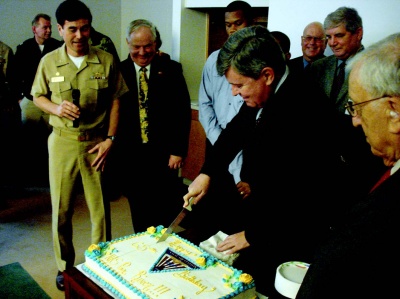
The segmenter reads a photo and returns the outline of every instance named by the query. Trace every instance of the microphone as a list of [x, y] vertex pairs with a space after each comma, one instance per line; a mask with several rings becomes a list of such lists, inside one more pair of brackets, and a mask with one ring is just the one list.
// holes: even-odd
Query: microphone
[[[74, 104], [79, 107], [80, 107], [80, 103], [79, 105], [80, 99], [80, 90], [78, 89], [73, 89], [72, 92], [73, 104]], [[73, 121], [73, 126], [74, 128], [78, 128], [79, 126], [79, 118]]]

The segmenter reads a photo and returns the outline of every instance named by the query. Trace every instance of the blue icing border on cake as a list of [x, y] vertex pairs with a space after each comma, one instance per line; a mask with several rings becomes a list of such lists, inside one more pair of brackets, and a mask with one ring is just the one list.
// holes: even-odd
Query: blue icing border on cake
[[[110, 284], [104, 280], [85, 265], [83, 265], [82, 268], [85, 271], [90, 275], [96, 279], [112, 293], [119, 297], [120, 298], [125, 299], [127, 298]], [[139, 290], [128, 283], [124, 283], [127, 281], [123, 279], [117, 279], [121, 282], [134, 292], [136, 294], [144, 299], [150, 299], [152, 298], [148, 297]]]
[[[190, 259], [185, 257], [184, 259], [198, 266], [200, 269], [190, 269], [193, 270], [204, 270], [211, 266], [214, 266], [218, 263], [228, 268], [234, 272], [228, 279], [222, 278], [223, 282], [229, 285], [234, 291], [218, 299], [228, 299], [240, 294], [245, 291], [254, 287], [255, 287], [255, 282], [253, 278], [251, 283], [244, 283], [239, 281], [239, 276], [244, 272], [229, 265], [223, 261], [216, 258], [198, 246], [174, 233], [170, 234], [183, 242], [195, 248], [201, 252], [200, 256], [206, 258], [206, 265], [202, 266]], [[99, 261], [99, 257], [101, 257], [105, 251], [107, 251], [112, 244], [131, 238], [143, 235], [150, 235], [150, 237], [159, 238], [162, 233], [163, 226], [160, 225], [155, 228], [155, 232], [151, 233], [147, 231], [133, 234], [117, 238], [113, 240], [99, 243], [100, 251], [93, 250], [91, 253], [88, 249], [84, 254], [93, 260], [113, 276], [120, 282], [135, 293], [137, 295], [144, 299], [152, 299], [143, 293], [114, 271]], [[117, 295], [120, 298], [125, 299], [126, 297], [107, 282], [101, 278], [87, 267], [88, 266], [83, 265], [83, 269], [98, 280], [103, 285], [113, 293]], [[182, 271], [185, 269], [173, 270], [159, 270], [151, 271], [154, 266], [168, 250], [180, 256], [179, 253], [168, 247], [147, 272], [150, 273], [163, 273], [175, 271]], [[233, 277], [234, 282], [229, 282]]]

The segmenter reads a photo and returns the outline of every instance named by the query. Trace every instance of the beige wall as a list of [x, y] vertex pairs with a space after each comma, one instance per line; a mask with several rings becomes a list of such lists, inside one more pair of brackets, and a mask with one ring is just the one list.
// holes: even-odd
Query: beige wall
[[[47, 0], [0, 0], [0, 28], [2, 28], [0, 39], [11, 47], [14, 53], [18, 44], [33, 36], [31, 28], [31, 22], [34, 16], [38, 13], [47, 13], [52, 19], [53, 30], [52, 37], [61, 40], [57, 30], [57, 24], [55, 16], [55, 12], [58, 6], [63, 1]], [[109, 36], [114, 42], [119, 53], [121, 48], [120, 42], [121, 14], [121, 0], [84, 0], [83, 2], [90, 8], [93, 16], [93, 26], [99, 31]]]
[[[352, 7], [357, 10], [363, 21], [364, 33], [363, 44], [366, 46], [385, 37], [391, 33], [400, 32], [400, 20], [398, 14], [400, 10], [400, 0], [382, 0], [378, 1], [374, 0], [303, 0], [299, 1], [287, 0], [269, 0], [269, 10], [268, 29], [281, 31], [287, 34], [291, 41], [291, 48], [292, 58], [302, 55], [301, 49], [300, 40], [304, 27], [309, 23], [313, 21], [318, 21], [323, 22], [327, 15], [342, 6]], [[332, 54], [328, 45], [326, 54]]]
[[[121, 52], [124, 60], [129, 54], [125, 39], [125, 34], [126, 28], [132, 20], [139, 18], [147, 19], [151, 21], [156, 25], [160, 32], [162, 43], [161, 50], [170, 54], [173, 59], [182, 63], [184, 74], [188, 87], [192, 101], [196, 103], [198, 96], [198, 89], [200, 84], [201, 72], [206, 59], [206, 27], [207, 18], [205, 13], [190, 9], [184, 8], [185, 0], [121, 0], [121, 45], [123, 46]], [[172, 90], [165, 91], [169, 96], [173, 96], [174, 91]]]
[[[161, 50], [170, 54], [173, 59], [182, 63], [185, 77], [187, 82], [192, 101], [197, 102], [199, 88], [202, 69], [206, 60], [207, 36], [207, 16], [203, 7], [225, 7], [231, 0], [144, 0], [82, 0], [91, 9], [93, 16], [93, 26], [99, 31], [107, 35], [113, 40], [121, 60], [127, 59], [128, 51], [125, 40], [125, 31], [130, 21], [139, 18], [150, 19], [159, 29], [163, 43]], [[17, 45], [26, 39], [33, 36], [31, 29], [31, 21], [35, 14], [42, 12], [48, 14], [52, 17], [53, 33], [53, 38], [60, 39], [57, 29], [55, 15], [55, 11], [61, 1], [49, 0], [0, 0], [0, 28], [3, 28], [0, 39], [7, 44], [15, 51]], [[267, 5], [268, 0], [245, 0], [253, 6]], [[167, 92], [173, 95], [173, 90]], [[187, 4], [191, 8], [186, 8]]]

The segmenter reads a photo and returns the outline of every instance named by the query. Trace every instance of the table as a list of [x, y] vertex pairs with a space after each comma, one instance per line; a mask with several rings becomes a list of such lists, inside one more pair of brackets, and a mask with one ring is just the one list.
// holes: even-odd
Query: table
[[102, 288], [80, 271], [77, 267], [73, 267], [63, 272], [64, 277], [65, 293], [65, 298], [68, 299], [113, 299], [114, 297], [109, 294]]

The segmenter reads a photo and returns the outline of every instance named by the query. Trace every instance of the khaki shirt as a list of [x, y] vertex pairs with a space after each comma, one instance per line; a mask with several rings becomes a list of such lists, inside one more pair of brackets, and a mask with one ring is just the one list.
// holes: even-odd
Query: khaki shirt
[[9, 56], [15, 55], [14, 54], [12, 50], [9, 46], [4, 43], [0, 41], [0, 67], [1, 67], [0, 71], [2, 71], [5, 77], [7, 75], [8, 66]]
[[108, 116], [110, 109], [113, 100], [119, 98], [129, 90], [111, 54], [91, 46], [88, 54], [78, 69], [70, 59], [67, 53], [65, 44], [44, 56], [40, 61], [31, 91], [31, 96], [36, 97], [45, 96], [53, 102], [57, 104], [61, 104], [63, 100], [73, 101], [72, 94], [72, 89], [80, 89], [80, 123], [79, 128], [73, 128], [73, 121], [66, 118], [61, 118], [56, 115], [50, 115], [50, 126], [64, 130], [79, 131], [83, 131], [95, 129], [102, 130], [107, 130], [108, 126]]

